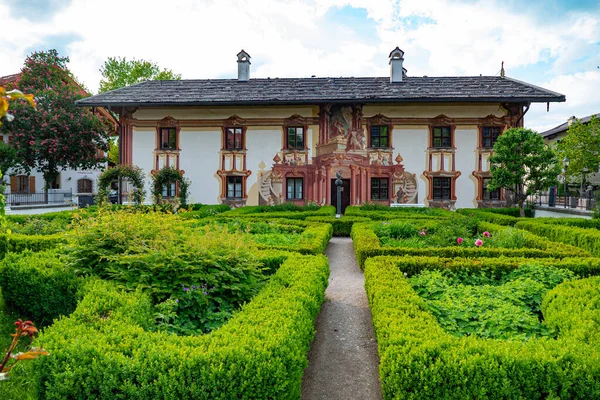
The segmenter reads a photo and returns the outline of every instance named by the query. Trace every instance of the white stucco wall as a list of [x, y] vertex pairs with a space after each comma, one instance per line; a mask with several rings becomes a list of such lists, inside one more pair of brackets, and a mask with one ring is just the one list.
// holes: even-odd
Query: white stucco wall
[[185, 171], [185, 177], [191, 180], [189, 191], [188, 203], [216, 204], [220, 203], [219, 177], [216, 173], [220, 165], [220, 157], [219, 152], [221, 145], [221, 141], [222, 131], [218, 128], [182, 128], [180, 132], [180, 149], [181, 147], [180, 169]]
[[150, 195], [151, 187], [151, 183], [150, 174], [153, 168], [153, 153], [156, 143], [156, 130], [152, 128], [140, 128], [134, 127], [132, 135], [133, 136], [132, 143], [132, 161], [133, 165], [140, 167], [143, 171], [145, 178], [145, 186], [146, 194], [145, 203], [151, 204], [152, 200]]
[[429, 130], [427, 126], [417, 127], [406, 127], [394, 126], [392, 133], [392, 144], [394, 148], [393, 159], [399, 153], [403, 159], [403, 164], [406, 171], [416, 174], [416, 178], [418, 185], [418, 203], [422, 204], [426, 196], [427, 184], [427, 180], [423, 177], [423, 173], [427, 168], [427, 155], [426, 151], [428, 144], [428, 140]]
[[470, 174], [477, 169], [477, 158], [476, 151], [478, 135], [478, 130], [476, 126], [457, 126], [455, 130], [455, 141], [456, 153], [455, 166], [456, 170], [462, 172], [456, 181], [456, 190], [457, 200], [455, 204], [456, 208], [470, 208], [477, 207], [476, 198], [478, 189], [476, 184], [477, 180]]

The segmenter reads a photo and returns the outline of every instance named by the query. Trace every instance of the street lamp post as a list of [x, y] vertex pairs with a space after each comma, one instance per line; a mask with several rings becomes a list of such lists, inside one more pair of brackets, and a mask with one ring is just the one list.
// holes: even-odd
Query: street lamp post
[[564, 199], [564, 208], [567, 208], [567, 203], [568, 199], [567, 192], [567, 180], [566, 175], [567, 169], [569, 165], [570, 161], [568, 157], [565, 157], [563, 161], [564, 171], [564, 194], [565, 198]]

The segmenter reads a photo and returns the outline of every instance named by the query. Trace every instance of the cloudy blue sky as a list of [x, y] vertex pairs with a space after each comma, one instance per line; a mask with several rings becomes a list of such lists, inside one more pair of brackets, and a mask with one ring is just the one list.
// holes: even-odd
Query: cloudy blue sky
[[498, 75], [502, 60], [508, 76], [565, 94], [568, 102], [550, 105], [550, 112], [546, 112], [546, 105], [534, 104], [526, 117], [526, 125], [538, 130], [548, 129], [565, 121], [571, 115], [581, 117], [600, 112], [600, 0], [484, 0], [248, 0], [101, 0], [0, 0], [0, 13], [3, 38], [0, 42], [0, 76], [18, 72], [26, 55], [34, 51], [55, 48], [63, 55], [70, 56], [70, 69], [92, 92], [96, 92], [101, 78], [99, 69], [108, 56], [149, 59], [182, 74], [183, 78], [231, 78], [237, 75], [236, 53], [243, 48], [252, 56], [252, 77], [365, 76], [388, 76], [388, 53], [397, 45], [405, 51], [405, 63], [409, 76]]

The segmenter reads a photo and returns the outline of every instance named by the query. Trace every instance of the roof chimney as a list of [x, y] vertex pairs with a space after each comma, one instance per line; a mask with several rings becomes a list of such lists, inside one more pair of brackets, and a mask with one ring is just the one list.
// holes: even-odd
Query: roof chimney
[[393, 83], [402, 82], [403, 78], [405, 75], [405, 71], [403, 67], [403, 63], [404, 59], [403, 57], [404, 53], [398, 46], [389, 54], [390, 74], [390, 82]]
[[237, 55], [238, 61], [237, 59], [238, 65], [238, 81], [242, 82], [246, 82], [249, 80], [250, 70], [250, 55], [242, 49]]
[[571, 116], [568, 120], [567, 123], [568, 125], [566, 126], [570, 126], [576, 121], [576, 117], [575, 116]]

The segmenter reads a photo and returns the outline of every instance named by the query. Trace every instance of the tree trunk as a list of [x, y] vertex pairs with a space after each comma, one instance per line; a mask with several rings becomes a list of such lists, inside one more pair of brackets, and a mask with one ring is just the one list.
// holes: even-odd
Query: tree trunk
[[45, 171], [43, 177], [44, 175], [44, 182], [45, 180], [44, 189], [44, 202], [45, 204], [49, 204], [49, 200], [48, 191], [50, 186], [50, 182], [55, 182], [58, 175], [58, 171]]

